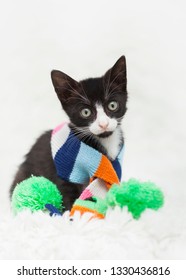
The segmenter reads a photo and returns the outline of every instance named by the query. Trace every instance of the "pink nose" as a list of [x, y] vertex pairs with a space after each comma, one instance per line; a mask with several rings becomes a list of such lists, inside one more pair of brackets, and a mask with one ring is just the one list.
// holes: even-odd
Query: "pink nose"
[[108, 126], [108, 122], [101, 122], [100, 124], [99, 122], [99, 127], [105, 130], [106, 130], [106, 129]]

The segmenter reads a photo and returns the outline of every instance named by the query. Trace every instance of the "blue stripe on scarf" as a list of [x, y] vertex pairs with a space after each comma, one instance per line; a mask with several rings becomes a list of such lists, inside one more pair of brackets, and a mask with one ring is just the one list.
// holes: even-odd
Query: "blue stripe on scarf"
[[54, 160], [57, 171], [58, 176], [59, 176], [64, 180], [69, 181], [70, 175], [72, 171], [77, 155], [79, 151], [81, 142], [80, 141], [71, 131], [70, 133], [67, 140], [64, 144], [58, 151], [55, 156]]
[[121, 180], [122, 172], [121, 166], [117, 158], [116, 160], [115, 160], [111, 162], [113, 167], [114, 168], [119, 179], [120, 180]]
[[91, 178], [97, 170], [101, 160], [102, 156], [102, 154], [96, 150], [89, 146], [81, 142], [81, 145], [71, 174], [69, 180], [70, 178], [70, 181], [78, 183], [84, 183], [84, 184], [88, 183]]

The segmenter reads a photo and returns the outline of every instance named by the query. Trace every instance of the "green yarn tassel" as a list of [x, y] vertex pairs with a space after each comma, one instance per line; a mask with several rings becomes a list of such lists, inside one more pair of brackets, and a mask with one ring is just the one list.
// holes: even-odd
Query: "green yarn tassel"
[[45, 207], [46, 204], [51, 204], [61, 211], [62, 207], [62, 197], [58, 189], [57, 190], [57, 186], [47, 179], [43, 177], [39, 177], [33, 176], [16, 185], [14, 191], [13, 191], [11, 204], [14, 214], [16, 214], [25, 209], [29, 209], [33, 212], [39, 210], [46, 210]]
[[141, 182], [135, 179], [131, 179], [126, 182], [123, 182], [119, 185], [114, 184], [108, 192], [106, 198], [106, 200], [109, 206], [113, 207], [117, 205], [121, 207], [127, 206], [129, 211], [135, 219], [139, 219], [143, 211], [148, 208], [150, 209], [157, 210], [161, 207], [163, 206], [164, 198], [162, 191], [153, 183], [151, 182]]

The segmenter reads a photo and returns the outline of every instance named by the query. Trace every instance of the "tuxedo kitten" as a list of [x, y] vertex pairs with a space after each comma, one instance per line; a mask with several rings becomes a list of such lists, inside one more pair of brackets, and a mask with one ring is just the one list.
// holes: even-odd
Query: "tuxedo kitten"
[[[90, 146], [96, 149], [107, 156], [111, 160], [115, 159], [124, 140], [121, 126], [121, 122], [126, 111], [127, 95], [126, 61], [123, 55], [115, 64], [112, 68], [107, 71], [104, 76], [97, 78], [90, 78], [78, 82], [73, 79], [61, 71], [55, 70], [51, 71], [51, 76], [54, 88], [56, 92], [63, 109], [69, 117], [70, 121], [69, 125], [77, 137]], [[16, 175], [11, 188], [11, 195], [17, 183], [33, 175], [38, 176], [43, 176], [55, 183], [63, 196], [63, 205], [66, 211], [70, 209], [75, 199], [79, 197], [81, 193], [86, 186], [67, 182], [59, 178], [56, 171], [53, 160], [50, 147], [51, 131], [48, 131], [41, 135], [26, 156], [25, 160], [21, 165]]]

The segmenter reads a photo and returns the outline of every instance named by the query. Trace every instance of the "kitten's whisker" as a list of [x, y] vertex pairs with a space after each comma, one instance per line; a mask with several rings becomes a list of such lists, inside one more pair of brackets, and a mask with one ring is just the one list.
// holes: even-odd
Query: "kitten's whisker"
[[99, 141], [97, 137], [91, 133], [88, 126], [84, 126], [86, 127], [78, 127], [78, 130], [74, 131], [73, 130], [73, 134], [79, 138], [80, 140], [84, 141], [88, 141], [92, 140], [98, 145], [101, 147], [102, 146]]
[[78, 131], [77, 128], [74, 132], [73, 130], [73, 134], [79, 138], [81, 138], [81, 139], [89, 136], [90, 132], [88, 128], [89, 127], [85, 127], [81, 128], [78, 128]]

